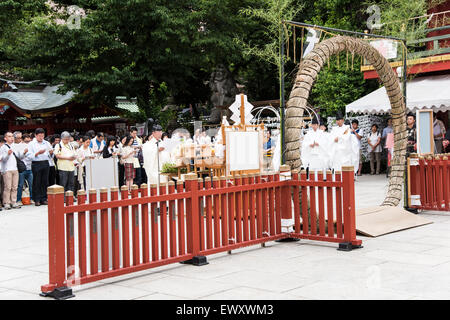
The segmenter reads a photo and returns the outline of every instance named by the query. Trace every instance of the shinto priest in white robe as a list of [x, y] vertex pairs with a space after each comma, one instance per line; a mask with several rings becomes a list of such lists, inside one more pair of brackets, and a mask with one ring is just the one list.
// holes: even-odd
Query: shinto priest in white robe
[[[158, 176], [160, 176], [160, 182], [167, 182], [167, 177], [164, 175], [159, 175], [160, 170], [162, 166], [160, 154], [158, 151], [157, 141], [155, 137], [152, 136], [150, 140], [143, 144], [143, 157], [144, 163], [143, 165], [146, 172], [147, 178], [149, 184], [158, 184]], [[158, 156], [160, 157], [159, 162], [159, 169], [158, 166]]]
[[[330, 139], [331, 139], [329, 151], [330, 150], [329, 156], [330, 154], [331, 167], [336, 171], [341, 171], [343, 166], [353, 166], [356, 173], [359, 166], [359, 145], [357, 139], [355, 135], [351, 134], [351, 129], [349, 125], [343, 124], [341, 127], [337, 126], [333, 127], [330, 133]], [[335, 138], [339, 138], [337, 142], [335, 142]]]
[[[328, 151], [330, 142], [327, 139], [327, 135], [321, 130], [317, 128], [316, 130], [311, 128], [305, 135], [302, 143], [301, 152], [301, 156], [302, 166], [306, 168], [309, 167], [309, 169], [313, 171], [317, 170], [321, 170], [329, 168], [329, 156]], [[314, 145], [316, 143], [319, 145]]]

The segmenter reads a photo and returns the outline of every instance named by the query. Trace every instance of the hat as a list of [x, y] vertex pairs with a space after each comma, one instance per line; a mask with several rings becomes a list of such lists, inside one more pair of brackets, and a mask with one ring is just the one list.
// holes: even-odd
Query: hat
[[336, 120], [340, 120], [344, 119], [344, 118], [341, 111], [337, 111], [336, 116]]
[[152, 132], [158, 131], [162, 131], [162, 127], [158, 124], [154, 124], [156, 125], [153, 125]]

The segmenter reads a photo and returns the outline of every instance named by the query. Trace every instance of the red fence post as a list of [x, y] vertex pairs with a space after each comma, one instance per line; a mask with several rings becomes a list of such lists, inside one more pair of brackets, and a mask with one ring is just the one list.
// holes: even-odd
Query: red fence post
[[[131, 206], [132, 214], [132, 248], [133, 266], [139, 265], [140, 263], [140, 254], [139, 223], [139, 205], [133, 205]], [[131, 198], [138, 198], [139, 196], [139, 187], [135, 184], [134, 183], [131, 187]]]
[[[220, 213], [220, 196], [219, 194], [215, 194], [213, 198], [214, 216], [214, 247], [216, 248], [220, 247], [221, 243], [220, 232], [220, 220], [221, 222]], [[219, 178], [215, 175], [212, 180], [214, 189], [219, 189]]]
[[[91, 275], [99, 273], [98, 272], [98, 239], [97, 216], [97, 210], [90, 210], [89, 213], [89, 231], [90, 245], [89, 243], [90, 249], [90, 273]], [[97, 189], [89, 189], [89, 203], [97, 203]]]
[[[141, 205], [141, 216], [142, 224], [141, 228], [142, 236], [142, 251], [143, 251], [142, 255], [143, 263], [147, 263], [150, 261], [149, 250], [150, 252], [149, 245], [150, 242], [149, 237], [149, 207], [148, 203], [146, 203]], [[147, 197], [148, 195], [148, 185], [144, 183], [140, 185], [140, 196], [143, 197]]]
[[[175, 200], [170, 200], [169, 203], [168, 211], [169, 223], [169, 228], [170, 250], [170, 257], [175, 257], [177, 254], [176, 230], [176, 223]], [[173, 181], [169, 181], [168, 184], [168, 193], [170, 194], [174, 194], [175, 192], [175, 184]]]
[[444, 180], [443, 187], [443, 196], [445, 209], [446, 211], [450, 211], [450, 192], [449, 183], [450, 173], [449, 171], [450, 167], [449, 165], [450, 163], [447, 156], [443, 156], [442, 160], [443, 170], [443, 182]]
[[200, 220], [199, 196], [198, 192], [199, 186], [197, 175], [195, 173], [185, 174], [186, 191], [190, 193], [190, 195], [187, 199], [186, 208], [186, 224], [187, 246], [188, 253], [192, 254], [193, 258], [189, 260], [183, 262], [183, 263], [190, 264], [197, 266], [208, 264], [207, 260], [205, 256], [200, 256], [200, 235], [199, 218]]
[[[281, 187], [281, 218], [280, 225], [281, 229], [280, 231], [282, 234], [282, 228], [285, 228], [287, 233], [299, 232], [300, 226], [300, 221], [299, 210], [294, 214], [295, 218], [294, 218], [292, 213], [293, 209], [292, 204], [293, 202], [295, 208], [299, 209], [299, 190], [298, 186], [292, 188], [288, 185]], [[290, 171], [290, 165], [281, 165], [279, 171], [280, 169], [280, 181], [287, 181], [291, 180], [298, 181], [298, 171]], [[298, 238], [291, 237], [287, 237], [276, 241], [286, 242], [287, 241], [299, 241]], [[294, 231], [294, 225], [296, 228]], [[298, 216], [296, 215], [298, 211]]]
[[[108, 209], [102, 209], [100, 212], [101, 234], [100, 233], [101, 243], [101, 269], [103, 273], [109, 270], [109, 241], [108, 218]], [[108, 188], [100, 188], [100, 202], [108, 202]]]
[[74, 296], [71, 289], [66, 286], [65, 281], [65, 275], [66, 271], [65, 264], [65, 235], [64, 220], [65, 216], [63, 211], [64, 207], [64, 188], [60, 186], [54, 185], [47, 188], [48, 202], [48, 228], [49, 250], [49, 284], [41, 286], [41, 296], [48, 297], [52, 297], [56, 299], [66, 299]]
[[[112, 254], [113, 258], [112, 259], [113, 269], [115, 270], [120, 268], [120, 242], [119, 231], [120, 233], [119, 226], [120, 225], [119, 218], [119, 211], [118, 207], [114, 207], [111, 211], [112, 237]], [[112, 201], [118, 200], [119, 196], [119, 188], [115, 186], [110, 188], [111, 200]]]
[[[221, 231], [222, 239], [222, 246], [225, 246], [229, 244], [228, 227], [228, 219], [227, 198], [227, 194], [225, 193], [221, 193], [220, 198], [220, 211], [221, 223], [221, 227], [222, 233]], [[225, 176], [221, 176], [220, 179], [220, 189], [222, 189], [226, 188], [226, 180], [227, 180]]]
[[413, 153], [408, 157], [407, 162], [407, 170], [408, 192], [408, 208], [414, 209], [421, 206], [420, 201], [421, 201], [420, 196], [421, 182], [420, 178], [421, 178], [420, 174], [419, 165], [419, 158], [417, 154]]
[[[74, 213], [70, 213], [66, 215], [66, 254], [67, 258], [66, 263], [67, 267], [66, 270], [67, 276], [66, 274], [68, 280], [74, 280], [76, 276], [75, 271], [76, 271], [75, 267], [75, 255], [74, 220]], [[66, 201], [66, 206], [72, 206], [74, 201], [73, 194], [72, 190], [65, 193]], [[68, 283], [69, 287], [72, 284]]]
[[361, 248], [362, 241], [356, 239], [355, 206], [355, 200], [354, 177], [354, 166], [343, 166], [342, 169], [343, 195], [343, 205], [344, 227], [344, 238], [345, 242], [339, 244], [338, 250], [347, 251], [351, 251], [352, 249]]
[[[129, 211], [128, 206], [123, 206], [125, 207], [122, 207], [122, 238], [122, 267], [129, 267], [130, 265], [130, 252], [129, 229]], [[121, 187], [121, 200], [128, 199], [128, 187], [124, 185], [124, 186]]]
[[[79, 259], [80, 277], [86, 276], [87, 272], [87, 238], [86, 231], [87, 233], [86, 226], [86, 214], [83, 210], [82, 212], [78, 212], [78, 243]], [[85, 190], [79, 190], [77, 194], [77, 204], [80, 205], [85, 204], [87, 198]]]

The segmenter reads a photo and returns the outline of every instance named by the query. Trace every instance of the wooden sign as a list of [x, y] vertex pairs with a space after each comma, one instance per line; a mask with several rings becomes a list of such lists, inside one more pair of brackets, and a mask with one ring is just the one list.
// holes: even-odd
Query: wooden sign
[[434, 154], [434, 145], [433, 122], [433, 110], [416, 110], [416, 132], [417, 136], [416, 140], [417, 144], [417, 154]]

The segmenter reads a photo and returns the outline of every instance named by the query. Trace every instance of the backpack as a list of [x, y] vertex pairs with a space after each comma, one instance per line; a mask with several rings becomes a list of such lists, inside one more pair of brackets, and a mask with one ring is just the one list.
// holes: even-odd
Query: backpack
[[[26, 166], [23, 161], [18, 158], [14, 152], [13, 150], [13, 154], [16, 159], [17, 167], [18, 172], [21, 173], [25, 171], [26, 171]], [[11, 149], [9, 145], [5, 143], [6, 146], [10, 149]]]

